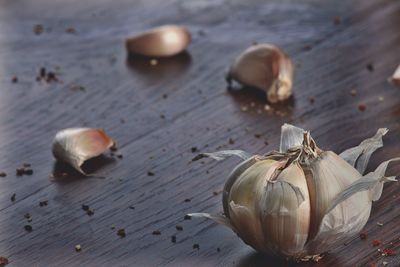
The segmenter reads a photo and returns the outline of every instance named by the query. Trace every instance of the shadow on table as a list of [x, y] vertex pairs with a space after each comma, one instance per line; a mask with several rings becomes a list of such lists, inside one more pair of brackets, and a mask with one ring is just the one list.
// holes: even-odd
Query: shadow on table
[[177, 55], [171, 57], [159, 58], [146, 57], [132, 54], [128, 55], [126, 62], [127, 67], [134, 72], [146, 77], [150, 79], [155, 79], [171, 77], [175, 77], [187, 71], [190, 65], [192, 60], [191, 55], [185, 51]]
[[252, 102], [256, 107], [255, 109], [259, 109], [263, 112], [266, 112], [265, 107], [267, 105], [269, 105], [271, 114], [275, 114], [281, 116], [286, 116], [291, 115], [293, 110], [295, 106], [295, 100], [293, 96], [286, 100], [285, 101], [273, 104], [269, 103], [267, 100], [265, 92], [259, 89], [252, 87], [243, 87], [239, 86], [239, 87], [235, 86], [234, 88], [229, 88], [227, 89], [229, 93], [232, 97], [234, 101], [243, 106], [247, 106], [250, 110]]
[[81, 167], [84, 172], [89, 175], [86, 176], [76, 170], [68, 164], [60, 161], [55, 161], [53, 168], [53, 177], [54, 181], [61, 183], [70, 183], [81, 179], [92, 178], [100, 178], [98, 179], [104, 178], [101, 173], [102, 169], [116, 161], [114, 158], [108, 157], [104, 155], [100, 155], [100, 156], [87, 160]]
[[[261, 253], [253, 252], [240, 260], [235, 267], [284, 267], [301, 266], [305, 266], [309, 267], [314, 266], [320, 266], [324, 261], [328, 261], [331, 263], [337, 262], [336, 258], [331, 254], [327, 254], [318, 262], [311, 261], [305, 262], [298, 262], [300, 263], [291, 262], [275, 257], [262, 254]], [[336, 265], [339, 266], [345, 266], [343, 265]]]

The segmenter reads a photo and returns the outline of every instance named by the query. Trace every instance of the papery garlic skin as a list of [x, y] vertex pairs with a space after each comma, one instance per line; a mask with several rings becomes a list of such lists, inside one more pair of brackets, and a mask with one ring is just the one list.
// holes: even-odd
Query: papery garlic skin
[[101, 129], [89, 128], [68, 128], [57, 132], [53, 142], [52, 151], [55, 158], [69, 164], [81, 173], [86, 175], [85, 173], [81, 168], [82, 164], [87, 160], [100, 155], [115, 144], [113, 140]]
[[282, 128], [280, 151], [273, 151], [262, 156], [253, 156], [241, 151], [224, 151], [203, 154], [218, 160], [234, 155], [246, 160], [238, 165], [231, 174], [224, 188], [223, 203], [225, 216], [202, 213], [189, 214], [195, 217], [206, 217], [229, 227], [238, 234], [246, 244], [261, 252], [272, 254], [288, 259], [299, 260], [319, 259], [318, 255], [340, 245], [345, 241], [358, 233], [366, 224], [370, 215], [372, 201], [378, 200], [381, 195], [384, 182], [395, 181], [394, 177], [385, 177], [385, 171], [390, 161], [400, 160], [400, 157], [382, 163], [375, 171], [363, 176], [359, 171], [364, 172], [371, 154], [382, 145], [382, 136], [387, 133], [387, 129], [379, 129], [375, 136], [364, 141], [358, 146], [345, 151], [340, 156], [331, 151], [324, 151], [318, 148], [308, 132], [296, 127], [285, 124]]
[[234, 61], [230, 68], [227, 78], [228, 82], [234, 80], [245, 86], [251, 86], [265, 91], [268, 101], [274, 103], [288, 99], [292, 95], [292, 91], [294, 72], [294, 67], [291, 59], [287, 56], [283, 50], [271, 44], [264, 43], [251, 46], [239, 55]]

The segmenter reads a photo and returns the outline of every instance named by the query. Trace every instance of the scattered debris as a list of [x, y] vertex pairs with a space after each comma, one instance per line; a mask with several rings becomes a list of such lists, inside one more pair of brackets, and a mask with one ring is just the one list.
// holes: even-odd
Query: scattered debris
[[374, 247], [381, 245], [381, 241], [379, 240], [374, 240], [373, 239], [372, 244]]
[[24, 163], [22, 167], [21, 168], [17, 168], [16, 170], [16, 174], [17, 176], [28, 175], [32, 175], [33, 173], [33, 169], [31, 168], [31, 164], [27, 163]]
[[204, 158], [205, 156], [203, 154], [200, 154], [196, 155], [193, 159], [192, 157], [192, 161], [197, 161]]
[[367, 233], [363, 232], [361, 234], [360, 232], [360, 236], [359, 234], [361, 240], [363, 240], [367, 239]]
[[26, 213], [24, 216], [24, 218], [26, 218], [28, 222], [31, 222], [32, 221], [32, 217], [31, 217], [30, 213]]
[[76, 252], [80, 252], [81, 250], [81, 245], [79, 244], [75, 246], [75, 250]]
[[39, 204], [40, 207], [43, 207], [48, 205], [48, 200], [43, 200], [45, 201], [40, 201]]
[[172, 236], [171, 237], [171, 241], [172, 243], [176, 243], [176, 236], [174, 235]]
[[383, 227], [381, 226], [383, 226], [383, 223], [381, 222], [377, 222], [377, 226]]
[[24, 228], [27, 232], [31, 232], [33, 229], [31, 225], [25, 225]]
[[333, 19], [334, 26], [335, 25], [337, 25], [341, 24], [341, 18], [339, 16], [335, 16]]
[[150, 65], [155, 66], [158, 64], [158, 60], [154, 59], [151, 59], [150, 61]]
[[312, 45], [308, 44], [304, 45], [302, 50], [305, 51], [310, 51], [312, 49]]
[[43, 25], [39, 24], [35, 25], [33, 28], [33, 32], [37, 35], [41, 35], [39, 34], [43, 33], [44, 29]]
[[85, 92], [86, 90], [87, 89], [83, 86], [79, 85], [71, 85], [70, 88], [70, 90], [75, 91], [80, 91]]
[[2, 267], [8, 264], [9, 262], [8, 258], [4, 257], [5, 256], [0, 256], [0, 267]]
[[39, 77], [44, 79], [46, 76], [46, 69], [43, 67], [40, 68]]
[[396, 254], [396, 252], [392, 249], [384, 249], [382, 255], [385, 256], [395, 256]]
[[264, 110], [267, 111], [271, 111], [272, 109], [273, 108], [269, 105], [267, 103], [264, 107]]
[[359, 104], [358, 107], [359, 111], [364, 112], [366, 109], [367, 108], [365, 104]]
[[122, 238], [124, 238], [126, 235], [125, 229], [122, 228], [117, 231], [117, 235], [121, 237]]
[[82, 206], [81, 206], [84, 211], [85, 211], [88, 216], [90, 216], [94, 215], [94, 210], [89, 207], [88, 205], [82, 204]]
[[76, 29], [72, 27], [69, 27], [65, 29], [66, 34], [67, 33], [74, 34], [76, 33]]
[[357, 90], [353, 89], [350, 91], [350, 93], [352, 96], [356, 96], [357, 94]]

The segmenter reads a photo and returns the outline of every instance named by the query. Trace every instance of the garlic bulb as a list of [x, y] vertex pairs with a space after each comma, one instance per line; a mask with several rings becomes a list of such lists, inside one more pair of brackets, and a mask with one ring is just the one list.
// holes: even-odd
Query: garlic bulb
[[279, 48], [271, 44], [264, 43], [251, 46], [239, 55], [231, 66], [227, 78], [229, 85], [233, 79], [234, 80], [245, 86], [255, 87], [265, 91], [269, 102], [274, 103], [288, 99], [292, 94], [292, 88], [294, 72], [293, 64], [290, 58]]
[[87, 174], [81, 169], [81, 167], [85, 161], [100, 155], [115, 144], [113, 140], [101, 129], [87, 128], [69, 128], [59, 131], [55, 136], [52, 149], [54, 157], [58, 160], [68, 163], [78, 171], [85, 175]]
[[129, 53], [141, 55], [151, 57], [164, 57], [176, 55], [186, 49], [189, 44], [191, 40], [191, 36], [189, 32], [185, 27], [174, 25], [166, 25], [156, 28], [152, 29], [130, 38], [126, 42], [126, 47]]
[[194, 213], [188, 215], [196, 217], [206, 217], [231, 228], [246, 243], [258, 251], [294, 260], [318, 260], [320, 254], [343, 243], [347, 239], [358, 233], [366, 224], [370, 214], [372, 201], [378, 200], [382, 194], [383, 184], [388, 181], [397, 181], [392, 177], [386, 177], [385, 172], [389, 163], [400, 158], [385, 161], [373, 172], [363, 175], [370, 157], [375, 150], [383, 146], [382, 137], [387, 133], [387, 129], [379, 129], [373, 137], [365, 140], [358, 146], [349, 149], [338, 155], [331, 151], [324, 151], [317, 147], [309, 132], [286, 123], [282, 127], [280, 151], [273, 151], [261, 156], [257, 155], [253, 156], [240, 150], [233, 150], [201, 154], [219, 160], [235, 155], [245, 160], [234, 169], [224, 187], [223, 196], [224, 215], [213, 215], [206, 213]]

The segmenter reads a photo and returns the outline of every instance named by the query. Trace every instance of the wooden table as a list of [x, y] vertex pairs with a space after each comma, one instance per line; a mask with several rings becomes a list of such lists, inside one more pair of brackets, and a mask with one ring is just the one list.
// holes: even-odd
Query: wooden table
[[[368, 170], [373, 170], [381, 161], [400, 155], [400, 91], [388, 83], [387, 79], [400, 62], [400, 2], [395, 0], [320, 1], [316, 0], [270, 1], [127, 1], [106, 1], [2, 0], [0, 4], [0, 169], [8, 174], [0, 180], [0, 256], [8, 256], [11, 266], [261, 266], [291, 266], [295, 265], [257, 254], [228, 229], [202, 219], [183, 220], [188, 212], [221, 212], [222, 206], [220, 192], [229, 173], [238, 161], [233, 159], [222, 162], [203, 161], [190, 162], [198, 152], [237, 148], [255, 153], [264, 153], [278, 148], [280, 125], [288, 122], [310, 130], [321, 147], [339, 152], [374, 134], [378, 127], [387, 127], [391, 130], [384, 140], [387, 147], [376, 152]], [[266, 102], [262, 94], [251, 91], [227, 92], [224, 75], [233, 58], [254, 42], [271, 42], [284, 48], [293, 58], [297, 67], [293, 99], [285, 104], [273, 106], [274, 112], [264, 111]], [[400, 184], [385, 185], [384, 196], [373, 207], [371, 218], [364, 230], [368, 235], [366, 241], [356, 237], [349, 243], [332, 250], [321, 262], [303, 264], [309, 266], [368, 266], [374, 262], [380, 266], [387, 260], [389, 266], [400, 266], [400, 256], [383, 257], [371, 243], [376, 238], [383, 242], [382, 248], [391, 247], [400, 254], [399, 210]], [[55, 163], [51, 150], [51, 142], [56, 132], [63, 128], [78, 126], [102, 127], [118, 142], [123, 160], [107, 155], [91, 164], [96, 174], [106, 178], [85, 178], [70, 170], [67, 177], [55, 179], [50, 175], [67, 167]], [[167, 60], [160, 60], [154, 67], [145, 59], [128, 60], [124, 44], [126, 38], [145, 29], [169, 23], [186, 25], [194, 37], [187, 53]], [[56, 73], [57, 81], [36, 81], [41, 66]], [[15, 172], [24, 162], [32, 165], [33, 175], [16, 176]], [[94, 210], [94, 215], [88, 217], [81, 207], [82, 203]], [[394, 163], [387, 173], [399, 174], [400, 166]], [[117, 236], [117, 229], [125, 228], [126, 238]], [[30, 233], [23, 229], [28, 224], [34, 228]], [[47, 200], [49, 205], [40, 207], [38, 202]], [[27, 213], [31, 215], [31, 223], [23, 216]], [[367, 108], [364, 112], [359, 110], [360, 103]], [[176, 236], [176, 243], [171, 243], [171, 236]], [[353, 89], [358, 92], [354, 97], [350, 93]], [[160, 231], [161, 235], [152, 235], [153, 231]], [[81, 252], [74, 251], [79, 243]], [[15, 202], [9, 200], [15, 192]], [[175, 228], [182, 225], [182, 232]]]

